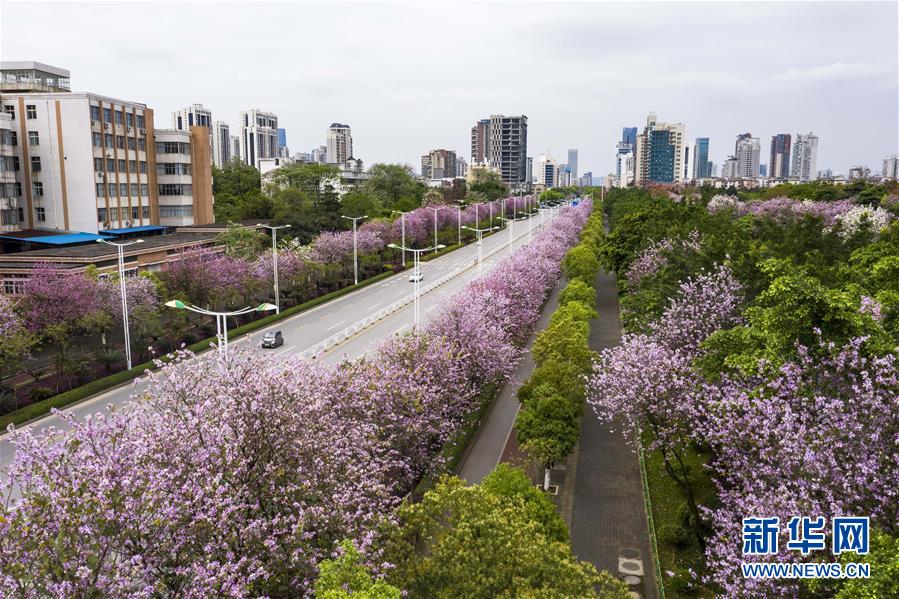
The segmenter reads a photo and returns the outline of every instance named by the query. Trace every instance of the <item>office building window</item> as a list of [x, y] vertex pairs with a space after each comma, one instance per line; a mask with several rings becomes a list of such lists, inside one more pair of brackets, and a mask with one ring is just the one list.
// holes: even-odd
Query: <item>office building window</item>
[[38, 131], [28, 131], [28, 141], [30, 146], [37, 146], [40, 144], [39, 135]]
[[90, 108], [90, 116], [91, 120], [95, 121], [99, 121], [100, 119], [100, 113], [99, 106], [91, 105]]
[[119, 196], [122, 197], [127, 197], [128, 193], [128, 184], [126, 183], [119, 183]]
[[140, 195], [143, 196], [148, 196], [148, 184], [144, 183], [140, 183]]
[[156, 150], [157, 154], [190, 154], [190, 147], [189, 143], [177, 142], [156, 142]]
[[11, 119], [15, 120], [15, 107], [11, 105], [7, 105], [5, 106], [4, 107], [4, 111], [8, 114], [9, 114]]
[[93, 132], [92, 135], [92, 142], [94, 147], [101, 147], [102, 145], [102, 138], [100, 133], [98, 132]]
[[96, 195], [99, 197], [106, 197], [106, 187], [105, 183], [96, 183]]
[[138, 114], [136, 118], [137, 122], [137, 126], [140, 128], [144, 128], [145, 126], [144, 121], [144, 117], [142, 114]]
[[17, 132], [13, 131], [9, 131], [9, 145], [14, 146], [14, 147], [18, 145], [17, 138]]
[[15, 182], [15, 194], [18, 198], [22, 196], [22, 186], [21, 182]]
[[137, 144], [135, 138], [131, 137], [127, 137], [127, 146], [129, 150], [131, 150], [136, 151], [137, 147]]
[[[27, 276], [17, 275], [10, 275], [3, 280], [3, 292], [8, 295], [21, 295], [25, 293], [25, 284], [28, 278]], [[20, 214], [19, 222], [23, 221], [23, 216]]]
[[129, 162], [129, 172], [133, 174], [137, 174], [137, 161], [133, 160], [132, 160], [130, 161]]
[[20, 170], [20, 166], [19, 159], [17, 156], [13, 156], [11, 162], [11, 170], [16, 172]]
[[187, 206], [171, 206], [161, 205], [159, 208], [160, 217], [189, 217], [193, 215], [193, 207], [189, 205]]
[[126, 121], [126, 125], [129, 127], [133, 127], [134, 122], [133, 115], [132, 113], [128, 112], [125, 113]]
[[191, 171], [190, 168], [190, 164], [182, 163], [157, 163], [157, 174], [162, 175], [190, 175]]
[[113, 182], [109, 182], [108, 185], [108, 189], [109, 197], [115, 197], [116, 195], [116, 184]]
[[122, 136], [117, 136], [116, 139], [116, 148], [124, 150], [125, 148], [125, 138]]
[[107, 158], [107, 169], [110, 173], [114, 173], [116, 169], [116, 164], [115, 159], [111, 158]]
[[112, 112], [110, 108], [103, 108], [103, 118], [104, 122], [109, 123], [113, 122], [112, 121]]
[[94, 160], [94, 164], [95, 172], [103, 172], [104, 170], [104, 159], [95, 157]]
[[32, 172], [41, 172], [41, 160], [39, 156], [30, 157], [31, 164], [31, 168]]
[[122, 111], [118, 110], [114, 111], [115, 123], [117, 125], [122, 125], [124, 124], [124, 120]]
[[149, 206], [143, 205], [145, 206], [141, 206], [141, 212], [142, 218], [147, 219], [149, 218], [150, 214], [149, 210]]
[[98, 208], [97, 211], [98, 222], [102, 222], [100, 223], [106, 222], [107, 218], [107, 212], [105, 207], [103, 208]]
[[130, 186], [131, 196], [136, 197], [138, 196], [138, 184], [136, 183], [131, 183]]
[[140, 151], [146, 151], [146, 139], [142, 137], [138, 139], [138, 147]]
[[36, 105], [26, 105], [26, 118], [30, 120], [37, 119]]
[[140, 161], [139, 165], [140, 167], [140, 173], [145, 174], [147, 174], [148, 170], [147, 169], [147, 162], [145, 161]]
[[46, 212], [44, 207], [35, 207], [35, 216], [37, 222], [46, 222]]
[[137, 220], [139, 217], [139, 208], [136, 206], [132, 206], [131, 209], [131, 220]]
[[105, 147], [109, 149], [112, 149], [114, 144], [113, 138], [113, 134], [105, 134]]
[[178, 196], [182, 195], [189, 196], [192, 194], [192, 184], [174, 184], [166, 183], [158, 185], [158, 192], [159, 196]]
[[32, 182], [32, 195], [35, 197], [43, 197], [44, 194], [43, 189], [43, 182]]
[[118, 159], [118, 171], [122, 173], [128, 172], [127, 171], [127, 161], [124, 159]]

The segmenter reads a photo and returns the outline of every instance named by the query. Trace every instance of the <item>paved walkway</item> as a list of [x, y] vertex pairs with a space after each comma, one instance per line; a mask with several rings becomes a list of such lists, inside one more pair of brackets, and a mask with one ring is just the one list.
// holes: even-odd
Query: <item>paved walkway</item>
[[[573, 500], [570, 529], [573, 550], [578, 557], [592, 563], [600, 570], [607, 570], [631, 584], [631, 589], [643, 597], [656, 598], [657, 594], [644, 503], [638, 457], [629, 447], [620, 433], [610, 433], [608, 425], [601, 424], [592, 409], [587, 405], [582, 420], [580, 441], [575, 458]], [[596, 304], [599, 317], [591, 326], [590, 345], [596, 351], [618, 344], [621, 334], [617, 289], [614, 276], [600, 271], [596, 284]]]
[[534, 333], [528, 341], [527, 349], [511, 378], [503, 388], [485, 422], [480, 428], [477, 436], [462, 463], [459, 476], [470, 484], [477, 484], [493, 470], [500, 461], [510, 437], [520, 404], [516, 396], [517, 391], [534, 370], [534, 364], [530, 349], [538, 332], [546, 328], [552, 315], [557, 309], [560, 290], [564, 282], [560, 282], [551, 294], [543, 309]]

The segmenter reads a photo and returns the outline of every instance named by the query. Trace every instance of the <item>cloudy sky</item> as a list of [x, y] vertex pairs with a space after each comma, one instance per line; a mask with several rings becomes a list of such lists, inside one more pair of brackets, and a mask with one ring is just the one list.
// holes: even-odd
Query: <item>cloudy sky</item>
[[4, 2], [0, 11], [0, 55], [5, 60], [36, 60], [70, 69], [73, 89], [142, 102], [157, 110], [157, 127], [168, 125], [172, 109], [198, 102], [213, 110], [213, 117], [236, 125], [240, 110], [254, 107], [277, 112], [292, 153], [324, 144], [326, 128], [333, 120], [352, 126], [355, 154], [366, 162], [406, 162], [418, 167], [420, 154], [432, 148], [447, 147], [468, 158], [470, 129], [475, 120], [496, 113], [528, 115], [530, 156], [546, 152], [564, 161], [567, 148], [580, 149], [580, 172], [608, 173], [614, 166], [614, 148], [623, 125], [643, 125], [650, 110], [662, 120], [685, 122], [688, 138], [711, 137], [710, 158], [717, 163], [733, 151], [735, 135], [747, 131], [762, 138], [762, 163], [767, 162], [771, 134], [814, 131], [819, 137], [818, 167], [844, 172], [853, 164], [866, 164], [879, 171], [883, 156], [897, 152], [897, 27], [897, 2], [505, 3], [72, 3], [59, 4]]

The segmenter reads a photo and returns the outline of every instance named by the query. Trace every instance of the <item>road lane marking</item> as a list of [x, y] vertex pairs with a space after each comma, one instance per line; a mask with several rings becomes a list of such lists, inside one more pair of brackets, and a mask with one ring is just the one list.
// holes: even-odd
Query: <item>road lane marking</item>
[[287, 352], [296, 347], [295, 345], [292, 345], [280, 351], [275, 354], [277, 356], [279, 356], [286, 352]]
[[339, 326], [345, 323], [347, 321], [341, 321], [326, 329], [326, 331], [330, 331]]
[[407, 324], [405, 324], [395, 331], [395, 334], [399, 334], [402, 331], [409, 326], [408, 322]]
[[369, 307], [369, 310], [372, 310], [377, 307], [380, 306], [381, 303], [379, 302]]

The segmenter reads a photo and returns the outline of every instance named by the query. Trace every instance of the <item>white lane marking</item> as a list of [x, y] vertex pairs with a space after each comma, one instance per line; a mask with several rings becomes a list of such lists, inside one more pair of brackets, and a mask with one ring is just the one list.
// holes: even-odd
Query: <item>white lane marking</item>
[[395, 334], [399, 334], [402, 331], [409, 326], [408, 322], [407, 324], [405, 324], [395, 331]]
[[339, 326], [345, 323], [345, 321], [341, 321], [326, 329], [326, 331], [330, 331]]
[[295, 345], [292, 345], [280, 351], [275, 354], [277, 356], [279, 356], [286, 352], [287, 352], [296, 347]]
[[372, 310], [377, 307], [380, 306], [381, 303], [379, 302], [369, 307], [369, 310]]
[[434, 305], [429, 308], [425, 310], [425, 312], [426, 314], [433, 310], [438, 306], [436, 305]]

